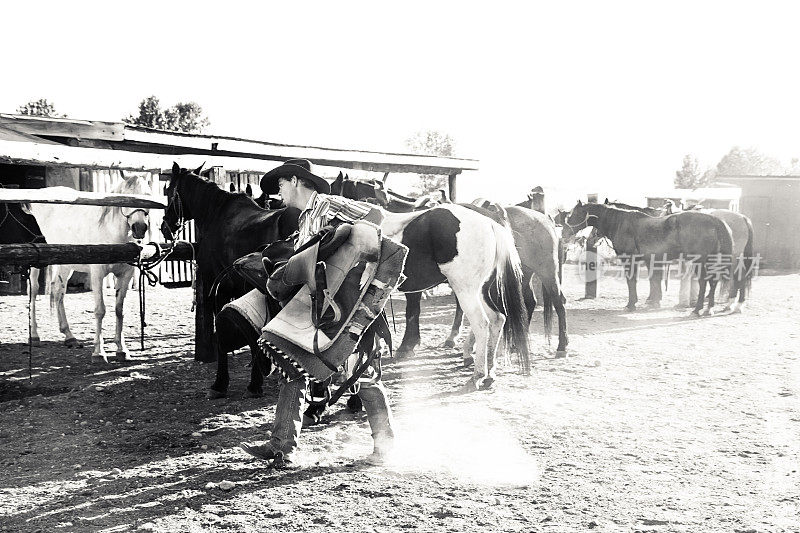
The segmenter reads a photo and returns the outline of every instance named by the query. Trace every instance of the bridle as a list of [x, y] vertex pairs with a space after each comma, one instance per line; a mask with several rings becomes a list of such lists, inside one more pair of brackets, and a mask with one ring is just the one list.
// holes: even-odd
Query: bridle
[[184, 211], [181, 198], [178, 192], [177, 183], [176, 183], [169, 201], [167, 213], [171, 207], [175, 211], [177, 224], [176, 229], [172, 231], [173, 241], [176, 239], [177, 235], [181, 232], [187, 221], [184, 217]]

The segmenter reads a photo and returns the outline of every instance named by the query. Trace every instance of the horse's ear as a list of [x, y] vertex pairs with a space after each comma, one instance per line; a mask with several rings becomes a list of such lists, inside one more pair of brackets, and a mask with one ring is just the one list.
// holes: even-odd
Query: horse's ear
[[205, 162], [203, 162], [200, 166], [195, 169], [194, 174], [200, 176], [202, 170], [205, 164]]
[[606, 197], [604, 201], [604, 205], [605, 203], [606, 205], [610, 203], [608, 198]]
[[577, 205], [578, 207], [579, 205], [579, 207], [583, 205], [581, 200], [578, 200]]
[[173, 162], [172, 171], [173, 176], [178, 176], [180, 173], [181, 169], [177, 162]]

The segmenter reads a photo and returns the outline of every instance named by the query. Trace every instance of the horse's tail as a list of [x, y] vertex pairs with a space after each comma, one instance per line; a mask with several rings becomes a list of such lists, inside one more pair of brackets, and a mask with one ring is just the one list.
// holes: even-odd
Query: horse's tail
[[738, 286], [733, 276], [733, 243], [731, 230], [727, 223], [718, 218], [712, 217], [714, 222], [718, 245], [717, 253], [724, 257], [731, 258], [727, 261], [723, 260], [721, 269], [718, 273], [721, 279], [729, 279], [734, 287]]
[[494, 269], [490, 282], [487, 286], [487, 301], [491, 303], [494, 308], [505, 315], [503, 334], [507, 348], [515, 348], [520, 357], [520, 366], [523, 374], [528, 374], [530, 370], [530, 353], [528, 343], [528, 315], [523, 296], [521, 262], [513, 240], [513, 236], [510, 230], [497, 224], [491, 224], [495, 237], [496, 248]]
[[754, 229], [751, 221], [749, 217], [743, 216], [747, 226], [748, 238], [743, 251], [742, 266], [744, 270], [744, 278], [742, 287], [746, 293], [750, 293], [753, 274], [753, 269], [754, 253], [753, 249], [754, 243]]

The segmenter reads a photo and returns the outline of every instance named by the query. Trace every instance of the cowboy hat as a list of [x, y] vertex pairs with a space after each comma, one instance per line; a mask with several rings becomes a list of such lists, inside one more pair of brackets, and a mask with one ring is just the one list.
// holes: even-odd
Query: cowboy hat
[[293, 176], [304, 179], [311, 183], [316, 191], [320, 193], [329, 194], [331, 191], [329, 183], [323, 178], [313, 173], [313, 168], [311, 162], [305, 159], [289, 159], [280, 166], [266, 173], [261, 180], [260, 184], [262, 191], [266, 194], [276, 194], [279, 192], [278, 183], [278, 178], [290, 178]]

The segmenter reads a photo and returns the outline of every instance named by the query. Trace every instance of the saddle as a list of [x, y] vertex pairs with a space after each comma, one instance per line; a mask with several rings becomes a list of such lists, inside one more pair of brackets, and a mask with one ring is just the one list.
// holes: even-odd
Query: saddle
[[262, 330], [259, 345], [288, 380], [304, 376], [317, 381], [323, 381], [339, 370], [355, 349], [364, 332], [381, 313], [391, 293], [403, 280], [402, 272], [408, 251], [406, 247], [381, 236], [379, 227], [368, 222], [358, 221], [353, 224], [343, 224], [321, 235], [296, 252], [284, 265], [276, 268], [266, 283], [266, 290], [279, 301], [286, 302], [283, 308]]

